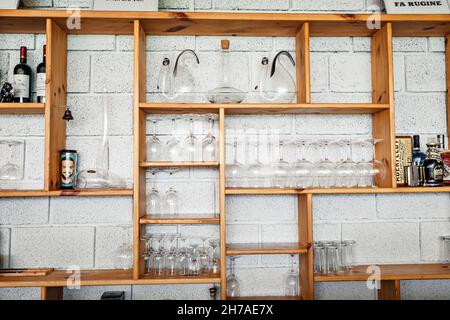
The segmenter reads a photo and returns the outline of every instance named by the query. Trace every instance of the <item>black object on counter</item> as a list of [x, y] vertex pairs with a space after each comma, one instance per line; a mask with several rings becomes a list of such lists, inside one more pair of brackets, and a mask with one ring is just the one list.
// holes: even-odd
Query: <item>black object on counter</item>
[[101, 297], [101, 300], [125, 300], [125, 292], [121, 291], [106, 291], [108, 292], [104, 292]]
[[3, 85], [2, 90], [1, 88], [0, 102], [5, 102], [5, 103], [9, 102], [13, 102], [14, 98], [14, 95], [12, 91], [13, 90], [13, 86], [8, 82], [5, 82]]

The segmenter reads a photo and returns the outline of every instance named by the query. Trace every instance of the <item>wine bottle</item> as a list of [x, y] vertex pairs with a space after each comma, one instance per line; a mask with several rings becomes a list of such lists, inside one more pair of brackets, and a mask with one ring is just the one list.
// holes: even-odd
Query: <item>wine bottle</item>
[[40, 103], [45, 103], [45, 98], [46, 78], [46, 45], [44, 45], [43, 48], [43, 62], [40, 63], [37, 68], [36, 86], [37, 94], [37, 102]]
[[30, 102], [31, 76], [32, 70], [27, 64], [27, 48], [23, 46], [20, 49], [20, 63], [15, 66], [13, 78], [14, 82], [14, 102], [24, 103], [25, 102]]

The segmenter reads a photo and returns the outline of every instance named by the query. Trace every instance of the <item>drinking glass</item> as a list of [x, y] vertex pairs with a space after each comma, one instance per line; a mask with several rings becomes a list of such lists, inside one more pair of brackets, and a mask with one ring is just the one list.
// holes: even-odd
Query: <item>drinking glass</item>
[[153, 118], [151, 119], [152, 125], [153, 133], [152, 133], [148, 143], [147, 152], [147, 160], [150, 161], [154, 161], [161, 160], [164, 158], [163, 153], [163, 145], [161, 141], [157, 136], [157, 124], [159, 121], [159, 119]]
[[198, 238], [192, 238], [190, 241], [191, 248], [190, 252], [189, 261], [189, 269], [190, 275], [200, 275], [201, 269], [200, 259], [200, 255], [199, 251], [200, 243]]
[[227, 278], [227, 296], [232, 298], [235, 297], [239, 297], [240, 293], [240, 282], [235, 272], [235, 260], [239, 257], [233, 256], [231, 257], [230, 258], [230, 274]]
[[330, 141], [326, 140], [321, 140], [320, 144], [322, 152], [322, 157], [321, 155], [322, 160], [318, 164], [316, 170], [317, 170], [317, 174], [319, 187], [324, 188], [332, 188], [335, 184], [334, 174], [335, 174], [334, 170], [336, 166], [333, 162], [329, 160], [328, 156]]
[[312, 186], [312, 179], [311, 177], [313, 164], [306, 159], [306, 150], [307, 140], [296, 140], [297, 152], [297, 159], [293, 166], [293, 172], [295, 175], [295, 182], [294, 187], [301, 188], [308, 188]]
[[329, 275], [333, 275], [337, 273], [338, 271], [338, 247], [332, 244], [331, 244], [326, 247], [327, 251], [326, 257], [327, 265], [327, 274]]
[[315, 267], [315, 272], [322, 275], [326, 275], [327, 273], [327, 250], [326, 246], [322, 243], [316, 243], [314, 247]]
[[178, 208], [178, 195], [176, 190], [172, 187], [171, 186], [167, 192], [166, 191], [165, 198], [165, 212], [169, 214], [175, 214], [179, 213]]
[[[151, 214], [158, 214], [162, 212], [161, 204], [162, 202], [161, 196], [156, 186], [156, 180], [155, 178], [155, 182], [147, 196], [148, 200], [148, 212]], [[153, 176], [154, 178], [159, 171], [159, 170], [155, 169], [150, 170], [150, 172]]]
[[256, 140], [256, 158], [255, 162], [254, 162], [248, 166], [247, 171], [248, 176], [249, 180], [248, 182], [250, 187], [254, 188], [258, 188], [263, 186], [262, 175], [263, 164], [260, 161], [260, 137], [258, 133]]
[[8, 147], [8, 159], [7, 163], [0, 168], [0, 189], [17, 189], [17, 180], [22, 179], [22, 174], [19, 166], [13, 163], [13, 147], [23, 144], [19, 141], [0, 141], [0, 144], [6, 144]]
[[352, 240], [346, 240], [343, 242], [345, 246], [344, 270], [350, 271], [353, 269], [353, 265], [354, 261], [353, 260], [354, 252], [354, 247], [356, 243], [356, 241]]
[[336, 187], [340, 187], [351, 188], [358, 186], [358, 178], [356, 168], [356, 163], [352, 159], [352, 140], [342, 140], [340, 143], [341, 147], [345, 150], [343, 158], [345, 160], [339, 164], [336, 169]]
[[189, 265], [189, 249], [187, 245], [187, 238], [180, 235], [179, 240], [181, 244], [180, 247], [178, 251], [177, 260], [177, 264], [178, 274], [181, 275], [188, 275]]
[[288, 178], [290, 171], [290, 166], [288, 162], [284, 160], [284, 141], [280, 139], [279, 144], [279, 152], [280, 156], [279, 160], [275, 163], [273, 165], [274, 182], [274, 186], [278, 188], [283, 188], [287, 186]]
[[172, 161], [179, 161], [181, 157], [182, 149], [180, 142], [180, 141], [176, 136], [176, 117], [172, 118], [172, 133], [171, 138], [167, 141], [166, 146], [166, 148], [167, 160]]
[[202, 144], [202, 155], [203, 161], [207, 162], [208, 161], [215, 161], [217, 160], [216, 149], [216, 139], [214, 136], [214, 120], [212, 116], [208, 116], [209, 127], [209, 131], [206, 137], [203, 139]]
[[240, 179], [242, 179], [242, 174], [243, 168], [242, 164], [237, 161], [237, 137], [235, 136], [233, 145], [234, 151], [234, 159], [232, 164], [228, 165], [227, 164], [226, 171], [227, 183], [228, 187], [239, 187], [240, 185]]
[[298, 271], [296, 267], [294, 259], [294, 255], [290, 255], [290, 269], [287, 274], [285, 281], [285, 292], [286, 296], [299, 296], [299, 278]]
[[186, 145], [186, 157], [189, 161], [193, 162], [196, 160], [197, 144], [198, 143], [197, 139], [194, 134], [194, 118], [192, 115], [189, 120], [190, 120], [190, 132], [185, 141]]
[[442, 236], [441, 238], [442, 244], [441, 248], [442, 263], [445, 265], [450, 265], [450, 235], [448, 236]]

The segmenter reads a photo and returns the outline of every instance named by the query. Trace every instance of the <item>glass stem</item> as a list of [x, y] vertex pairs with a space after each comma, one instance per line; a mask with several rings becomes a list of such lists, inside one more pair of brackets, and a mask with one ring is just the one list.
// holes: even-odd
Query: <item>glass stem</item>
[[237, 137], [235, 137], [233, 145], [234, 149], [234, 164], [237, 164]]
[[209, 118], [210, 127], [209, 132], [208, 136], [209, 135], [211, 137], [213, 136], [214, 122], [215, 121], [211, 118]]
[[256, 161], [259, 165], [260, 161], [260, 157], [259, 153], [260, 149], [260, 141], [259, 132], [257, 135], [256, 145], [257, 143], [256, 148]]

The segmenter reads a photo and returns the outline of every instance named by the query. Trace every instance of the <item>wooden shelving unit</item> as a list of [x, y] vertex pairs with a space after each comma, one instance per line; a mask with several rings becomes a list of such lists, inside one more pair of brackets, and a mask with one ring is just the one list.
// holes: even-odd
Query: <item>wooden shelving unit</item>
[[[70, 14], [66, 11], [26, 10], [0, 10], [0, 29], [2, 33], [45, 33], [47, 40], [47, 79], [45, 104], [0, 104], [0, 114], [45, 114], [45, 150], [44, 191], [0, 191], [0, 197], [95, 196], [133, 196], [134, 260], [132, 271], [110, 270], [81, 271], [81, 285], [160, 284], [191, 283], [221, 283], [221, 299], [226, 299], [226, 255], [265, 254], [298, 254], [300, 261], [301, 295], [294, 300], [314, 300], [314, 281], [337, 281], [364, 280], [363, 267], [356, 268], [353, 273], [330, 277], [313, 276], [313, 214], [313, 195], [322, 194], [430, 193], [439, 192], [450, 192], [450, 187], [436, 188], [401, 188], [396, 185], [394, 170], [395, 111], [393, 81], [392, 36], [440, 36], [448, 38], [450, 31], [450, 15], [380, 15], [381, 29], [367, 29], [367, 21], [373, 17], [368, 14], [217, 13], [205, 12], [186, 13], [176, 12], [106, 12], [80, 11], [81, 29], [67, 30], [66, 21]], [[227, 189], [225, 178], [225, 120], [228, 115], [277, 114], [356, 114], [372, 114], [373, 136], [384, 141], [376, 146], [375, 157], [386, 164], [390, 169], [385, 179], [377, 182], [377, 188], [357, 189]], [[66, 123], [61, 120], [66, 104], [67, 34], [122, 34], [134, 36], [134, 158], [133, 162], [134, 186], [132, 190], [87, 190], [73, 192], [59, 191], [59, 152], [66, 144]], [[297, 102], [292, 104], [202, 104], [180, 103], [150, 103], [146, 101], [147, 58], [146, 35], [286, 36], [295, 37], [297, 69]], [[372, 40], [372, 103], [311, 103], [310, 74], [310, 53], [309, 40], [311, 36], [370, 36]], [[199, 277], [155, 278], [146, 274], [142, 255], [144, 248], [141, 238], [148, 226], [156, 224], [219, 224], [221, 275]], [[175, 113], [216, 113], [219, 117], [219, 162], [195, 163], [146, 162], [146, 118], [148, 114], [171, 114]], [[282, 195], [298, 196], [298, 242], [289, 244], [228, 244], [226, 238], [226, 197], [241, 195]], [[181, 167], [209, 167], [218, 169], [219, 181], [219, 215], [156, 215], [146, 210], [146, 170], [158, 168]], [[380, 299], [395, 299], [399, 298], [399, 281], [403, 279], [422, 279], [449, 278], [449, 272], [436, 265], [418, 265], [382, 266], [383, 278]], [[56, 271], [47, 276], [27, 278], [0, 278], [0, 287], [42, 287], [42, 296], [45, 300], [62, 298], [62, 288], [67, 285], [68, 274], [64, 271]], [[291, 297], [243, 297], [239, 299], [292, 299]], [[450, 68], [450, 41], [447, 41], [447, 67]], [[450, 76], [446, 83], [450, 88]]]

